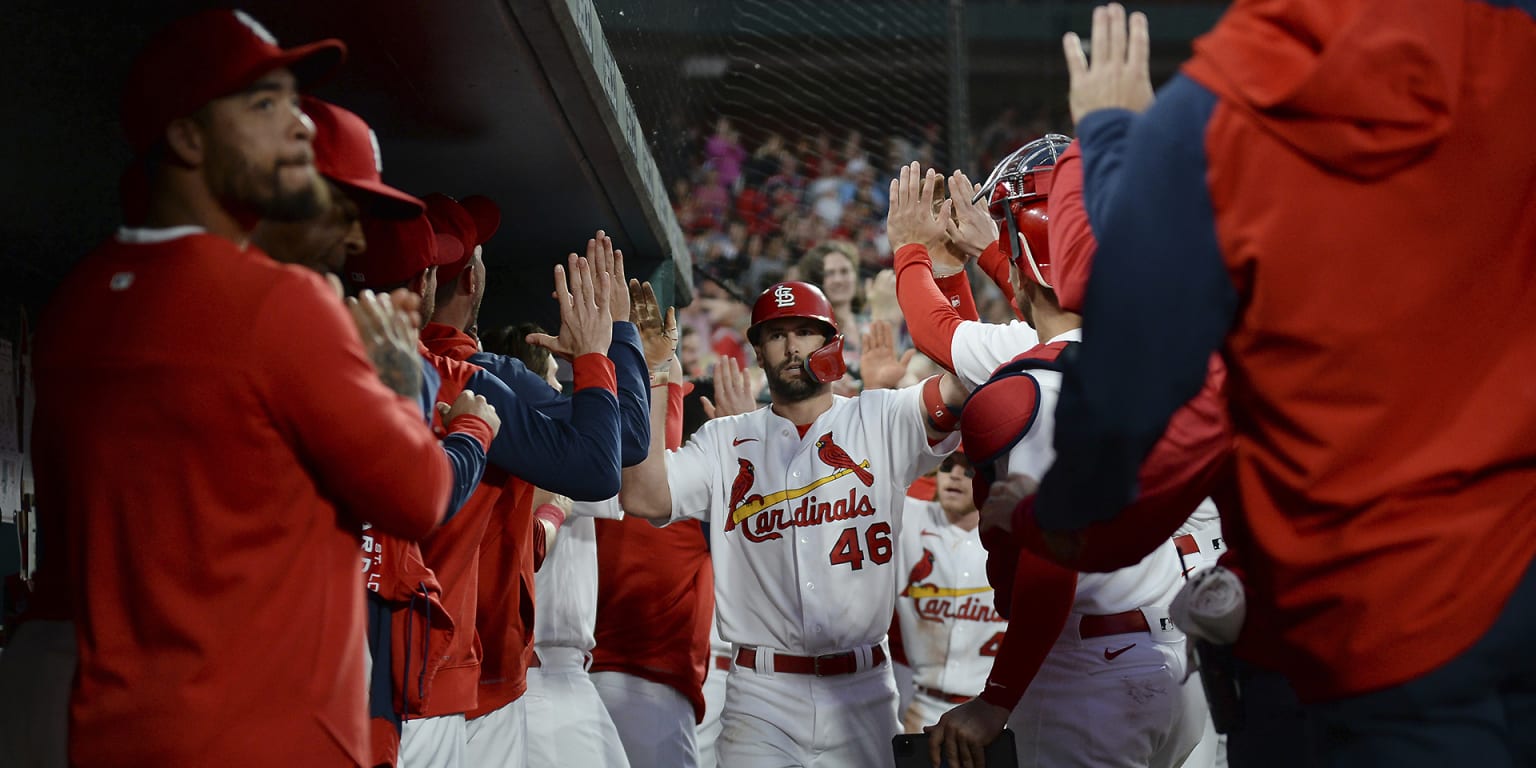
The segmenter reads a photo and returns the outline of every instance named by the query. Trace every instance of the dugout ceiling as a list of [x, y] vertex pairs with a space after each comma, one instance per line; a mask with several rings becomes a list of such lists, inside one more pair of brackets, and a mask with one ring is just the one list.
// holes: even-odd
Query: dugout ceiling
[[[350, 46], [348, 64], [316, 94], [359, 112], [374, 126], [382, 144], [386, 181], [414, 193], [488, 194], [503, 206], [504, 224], [487, 249], [491, 288], [483, 308], [483, 326], [533, 318], [550, 325], [557, 320], [551, 298], [551, 266], [603, 226], [626, 252], [632, 275], [669, 279], [688, 270], [675, 222], [588, 0], [453, 0], [449, 2], [350, 0], [298, 3], [281, 0], [248, 0], [239, 6], [261, 21], [287, 46], [322, 37], [340, 37]], [[129, 157], [117, 125], [117, 99], [123, 76], [137, 48], [159, 25], [186, 12], [225, 4], [170, 0], [81, 8], [68, 3], [24, 0], [7, 4], [4, 69], [12, 97], [3, 145], [6, 179], [0, 234], [0, 288], [6, 305], [23, 304], [35, 315], [67, 268], [118, 225], [117, 178]], [[684, 269], [674, 271], [666, 260], [681, 255]]]

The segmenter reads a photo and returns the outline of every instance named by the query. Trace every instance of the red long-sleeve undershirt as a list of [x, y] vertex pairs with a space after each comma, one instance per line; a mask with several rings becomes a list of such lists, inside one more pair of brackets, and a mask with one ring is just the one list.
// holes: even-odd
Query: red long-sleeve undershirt
[[962, 321], [980, 319], [965, 270], [943, 278], [933, 278], [931, 258], [925, 246], [918, 244], [908, 244], [898, 249], [895, 256], [898, 301], [906, 318], [909, 332], [917, 349], [952, 373], [954, 366], [951, 353], [953, 336]]

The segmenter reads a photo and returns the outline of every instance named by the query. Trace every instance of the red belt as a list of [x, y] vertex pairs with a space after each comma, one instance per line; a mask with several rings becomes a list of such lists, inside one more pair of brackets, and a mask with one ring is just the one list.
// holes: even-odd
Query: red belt
[[731, 658], [727, 655], [713, 655], [713, 662], [716, 669], [729, 671], [731, 664]]
[[[777, 653], [773, 654], [773, 672], [814, 675], [820, 677], [851, 674], [859, 671], [856, 652], [849, 651], [812, 657]], [[755, 669], [757, 653], [754, 648], [743, 647], [738, 652], [735, 659], [738, 666], [749, 669]], [[874, 646], [871, 655], [871, 667], [878, 666], [887, 658], [882, 646]]]
[[1198, 544], [1195, 538], [1192, 534], [1186, 534], [1173, 538], [1180, 556], [1189, 556], [1198, 555], [1200, 551]]
[[918, 685], [916, 687], [917, 691], [929, 697], [944, 701], [951, 704], [962, 704], [968, 702], [975, 697], [949, 693], [940, 690]]
[[1081, 615], [1079, 627], [1079, 637], [1084, 639], [1139, 632], [1150, 632], [1150, 627], [1143, 613], [1138, 609], [1110, 615]]

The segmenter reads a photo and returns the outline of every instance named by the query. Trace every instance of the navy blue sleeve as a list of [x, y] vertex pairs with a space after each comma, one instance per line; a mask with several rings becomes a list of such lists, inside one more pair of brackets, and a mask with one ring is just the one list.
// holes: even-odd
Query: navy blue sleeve
[[556, 419], [529, 405], [493, 373], [483, 369], [471, 376], [465, 386], [496, 407], [502, 425], [488, 453], [489, 461], [501, 469], [533, 485], [581, 501], [601, 501], [617, 495], [620, 486], [619, 413], [617, 397], [607, 389], [590, 387], [579, 390], [571, 398], [571, 410], [569, 419]]
[[482, 478], [487, 462], [487, 456], [478, 439], [462, 433], [450, 433], [440, 442], [453, 470], [453, 485], [447, 512], [443, 523], [447, 523], [457, 512], [476, 490]]
[[440, 377], [434, 365], [423, 357], [421, 366], [423, 383], [420, 398], [424, 419], [430, 424], [432, 420], [433, 410], [435, 406], [437, 392], [440, 387]]
[[626, 321], [613, 323], [613, 339], [607, 355], [615, 366], [621, 425], [622, 466], [633, 466], [645, 460], [649, 450], [650, 434], [649, 403], [649, 370], [643, 354], [639, 332], [635, 325]]
[[469, 362], [489, 372], [500, 380], [528, 405], [554, 419], [569, 420], [571, 402], [557, 390], [551, 387], [544, 377], [529, 370], [523, 362], [516, 358], [485, 352], [479, 352], [470, 356]]
[[1151, 111], [1128, 121], [1118, 114], [1090, 115], [1079, 124], [1085, 175], [1085, 197], [1099, 244], [1085, 299], [1083, 343], [1074, 355], [1064, 355], [1064, 379], [1056, 413], [1056, 461], [1042, 480], [1035, 507], [1036, 520], [1046, 530], [1078, 529], [1116, 516], [1135, 497], [1138, 469], [1175, 410], [1195, 396], [1204, 382], [1210, 353], [1218, 349], [1233, 321], [1238, 300], [1216, 241], [1213, 206], [1206, 183], [1205, 129], [1217, 101], [1214, 94], [1181, 75], [1162, 90]]
[[[614, 364], [620, 409], [622, 466], [633, 466], [644, 460], [649, 450], [649, 371], [643, 355], [638, 329], [630, 322], [614, 322], [613, 339], [607, 355]], [[552, 389], [542, 377], [530, 371], [517, 359], [483, 352], [470, 356], [469, 361], [492, 373], [534, 408], [555, 419], [570, 420], [571, 400]]]

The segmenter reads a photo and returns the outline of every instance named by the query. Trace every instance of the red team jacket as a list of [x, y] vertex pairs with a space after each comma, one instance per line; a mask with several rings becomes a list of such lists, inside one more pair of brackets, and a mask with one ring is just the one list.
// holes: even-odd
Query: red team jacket
[[79, 648], [79, 669], [69, 725], [71, 761], [83, 765], [365, 765], [368, 758], [363, 595], [357, 584], [361, 520], [399, 536], [420, 537], [441, 519], [451, 484], [449, 465], [414, 403], [381, 385], [349, 317], [319, 277], [218, 237], [194, 233], [152, 245], [109, 241], [83, 260], [59, 288], [39, 324], [35, 373], [38, 396], [33, 446], [42, 524], [62, 534], [44, 566], [68, 579]]
[[[597, 619], [591, 672], [619, 671], [674, 688], [692, 703], [697, 721], [702, 721], [704, 709], [702, 688], [710, 658], [710, 624], [713, 619], [713, 575], [705, 530], [690, 522], [658, 527], [640, 518], [627, 517], [617, 520], [596, 520], [596, 534], [599, 569]], [[666, 386], [669, 400], [666, 446], [670, 451], [682, 445], [683, 389], [678, 383]]]
[[[1038, 495], [1040, 521], [1067, 530], [1114, 513], [1095, 506], [1093, 489], [1120, 482], [1122, 456], [1105, 453], [1104, 446], [1133, 445], [1190, 390], [1208, 353], [1220, 347], [1230, 367], [1228, 394], [1234, 414], [1236, 509], [1223, 509], [1224, 532], [1246, 577], [1249, 610], [1238, 652], [1289, 677], [1303, 700], [1326, 700], [1380, 689], [1416, 678], [1462, 653], [1489, 629], [1536, 554], [1536, 411], [1529, 392], [1536, 373], [1536, 303], [1529, 294], [1536, 263], [1536, 168], [1529, 141], [1536, 108], [1536, 23], [1530, 3], [1435, 0], [1412, 3], [1255, 1], [1235, 3], [1145, 115], [1103, 109], [1080, 122], [1089, 210], [1100, 235], [1099, 262], [1084, 312], [1096, 333], [1058, 407], [1086, 417], [1058, 424], [1058, 460]], [[1146, 328], [1152, 316], [1178, 331]]]

